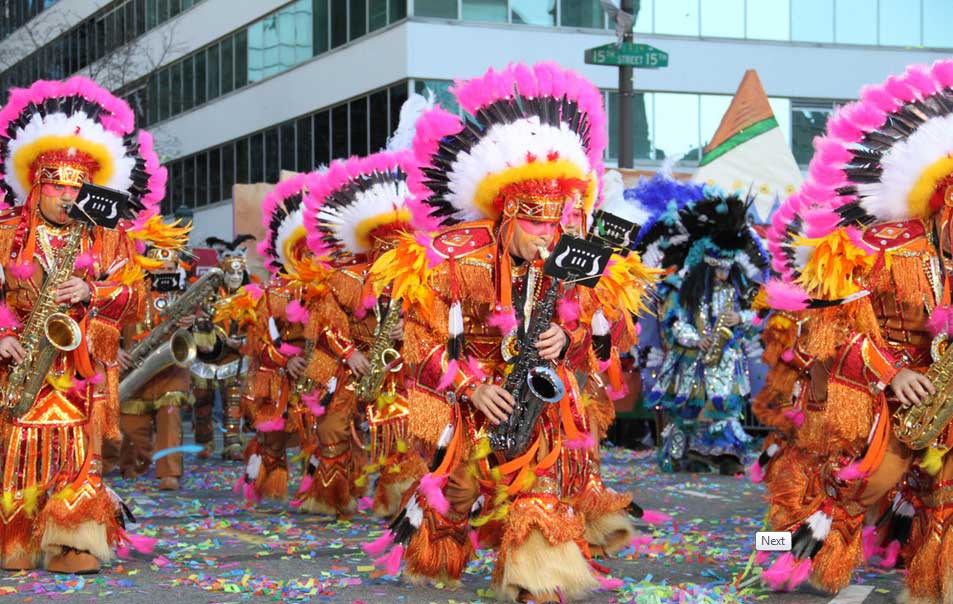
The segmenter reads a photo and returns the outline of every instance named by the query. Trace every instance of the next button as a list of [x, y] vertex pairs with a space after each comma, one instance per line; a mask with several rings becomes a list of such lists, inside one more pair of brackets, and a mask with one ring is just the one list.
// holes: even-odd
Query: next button
[[792, 546], [792, 536], [791, 532], [756, 532], [756, 550], [761, 551], [790, 551]]

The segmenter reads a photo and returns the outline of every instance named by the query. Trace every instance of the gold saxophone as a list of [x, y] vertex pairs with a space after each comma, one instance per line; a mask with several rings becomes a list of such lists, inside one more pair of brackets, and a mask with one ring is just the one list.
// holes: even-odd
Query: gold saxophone
[[71, 276], [86, 232], [86, 226], [74, 223], [66, 239], [66, 243], [57, 258], [58, 262], [45, 278], [31, 312], [21, 332], [19, 341], [25, 352], [24, 361], [12, 367], [3, 388], [2, 407], [15, 417], [20, 417], [31, 407], [44, 383], [57, 354], [74, 350], [81, 344], [82, 336], [78, 323], [64, 312], [68, 306], [56, 302], [56, 290]]
[[316, 350], [316, 339], [307, 339], [303, 350], [302, 357], [306, 363], [306, 367], [298, 379], [294, 381], [292, 388], [292, 397], [295, 401], [300, 400], [301, 396], [314, 390], [315, 386], [315, 380], [307, 375], [307, 366], [311, 364]]
[[187, 329], [178, 328], [177, 322], [182, 318], [193, 314], [198, 306], [206, 302], [216, 291], [223, 281], [223, 272], [217, 268], [212, 268], [186, 290], [161, 312], [162, 322], [156, 327], [129, 352], [132, 367], [121, 375], [119, 387], [119, 401], [124, 401], [133, 395], [154, 376], [172, 365], [187, 367], [191, 365], [198, 353], [193, 334]]
[[731, 338], [733, 334], [732, 330], [727, 326], [727, 314], [733, 310], [733, 301], [730, 295], [724, 304], [713, 328], [710, 334], [710, 345], [703, 357], [703, 364], [707, 367], [712, 367], [716, 365], [720, 362], [723, 355], [725, 345]]
[[379, 395], [385, 379], [388, 373], [400, 371], [403, 363], [394, 365], [400, 359], [400, 354], [395, 347], [391, 334], [400, 321], [400, 315], [401, 299], [391, 301], [386, 315], [383, 320], [378, 323], [373, 344], [368, 354], [370, 369], [356, 384], [355, 393], [359, 402], [368, 403], [376, 401]]
[[[934, 360], [927, 371], [926, 376], [936, 388], [936, 393], [918, 405], [902, 404], [893, 414], [893, 431], [898, 440], [915, 451], [925, 449], [933, 444], [953, 417], [953, 346], [949, 346], [945, 336], [935, 338], [930, 349]], [[946, 345], [945, 350], [941, 351], [942, 345]]]

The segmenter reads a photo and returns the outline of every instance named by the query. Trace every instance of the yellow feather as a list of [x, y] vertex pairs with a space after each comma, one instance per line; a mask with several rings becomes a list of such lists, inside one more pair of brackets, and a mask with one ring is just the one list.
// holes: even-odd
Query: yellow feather
[[54, 376], [52, 373], [47, 375], [47, 383], [56, 390], [60, 392], [64, 392], [70, 389], [74, 384], [73, 379], [68, 375]]
[[798, 279], [798, 283], [813, 295], [826, 299], [841, 299], [861, 291], [855, 280], [859, 275], [871, 269], [875, 261], [875, 257], [853, 243], [848, 233], [842, 228], [822, 238], [800, 238], [795, 241], [795, 245], [813, 247], [813, 253]]
[[925, 451], [919, 463], [920, 467], [925, 471], [932, 476], [936, 476], [942, 468], [942, 462], [943, 458], [949, 449], [945, 447], [931, 447]]

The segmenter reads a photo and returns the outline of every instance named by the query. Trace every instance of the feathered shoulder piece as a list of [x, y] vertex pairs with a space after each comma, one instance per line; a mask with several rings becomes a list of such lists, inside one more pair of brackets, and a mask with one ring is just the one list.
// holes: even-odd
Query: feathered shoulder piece
[[403, 300], [404, 309], [414, 306], [424, 309], [432, 308], [434, 292], [434, 269], [445, 259], [434, 250], [431, 238], [425, 234], [404, 233], [399, 236], [395, 247], [383, 253], [370, 268], [369, 277], [372, 283], [375, 295], [379, 296], [389, 286], [391, 290], [391, 298]]
[[219, 325], [228, 325], [233, 321], [241, 326], [254, 325], [257, 321], [256, 307], [262, 291], [256, 286], [246, 286], [242, 287], [233, 295], [218, 300], [214, 305], [213, 322]]
[[638, 254], [632, 252], [626, 256], [613, 254], [600, 279], [593, 289], [593, 293], [603, 307], [608, 319], [614, 321], [618, 319], [621, 312], [639, 315], [647, 311], [646, 300], [664, 271], [660, 269], [648, 267], [643, 264]]

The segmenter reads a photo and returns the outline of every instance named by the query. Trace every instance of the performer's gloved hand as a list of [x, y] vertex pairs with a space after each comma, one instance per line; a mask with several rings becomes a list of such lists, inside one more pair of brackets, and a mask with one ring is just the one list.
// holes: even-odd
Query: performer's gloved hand
[[554, 323], [551, 323], [550, 327], [541, 334], [536, 346], [539, 351], [540, 356], [543, 360], [552, 361], [558, 359], [568, 341], [568, 337], [563, 329]]
[[60, 304], [76, 304], [82, 302], [84, 303], [89, 301], [91, 297], [91, 291], [89, 285], [83, 280], [76, 276], [72, 276], [61, 284], [57, 289], [56, 296], [56, 302]]
[[16, 363], [20, 363], [23, 362], [26, 353], [16, 337], [12, 336], [5, 336], [0, 341], [0, 358], [11, 360]]
[[295, 356], [287, 361], [286, 367], [290, 376], [296, 380], [302, 376], [307, 367], [307, 362], [300, 356]]
[[355, 350], [347, 359], [346, 362], [349, 368], [356, 377], [360, 378], [367, 374], [370, 369], [370, 363], [366, 357], [359, 350]]
[[511, 394], [500, 386], [489, 384], [482, 384], [476, 388], [471, 397], [473, 403], [494, 426], [506, 420], [508, 416], [512, 413], [514, 405], [514, 401]]
[[125, 349], [119, 348], [117, 352], [117, 361], [121, 369], [125, 371], [131, 368], [132, 364], [132, 359], [130, 355]]
[[912, 405], [919, 405], [926, 401], [927, 397], [936, 393], [936, 389], [932, 383], [925, 375], [907, 368], [902, 368], [890, 382], [890, 386], [900, 401], [905, 404]]
[[741, 316], [737, 313], [733, 311], [729, 311], [725, 313], [725, 325], [728, 327], [733, 327], [737, 325], [741, 322]]

